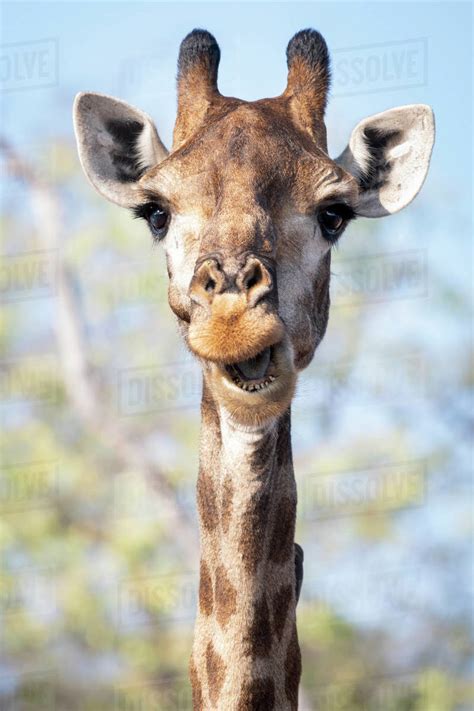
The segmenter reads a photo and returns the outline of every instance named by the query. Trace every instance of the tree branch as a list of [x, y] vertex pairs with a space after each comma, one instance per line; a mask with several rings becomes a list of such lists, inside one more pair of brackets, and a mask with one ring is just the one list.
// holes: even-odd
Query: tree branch
[[67, 393], [84, 427], [104, 442], [112, 451], [123, 467], [141, 472], [166, 503], [170, 520], [170, 535], [178, 542], [186, 556], [188, 566], [193, 570], [197, 568], [199, 552], [197, 528], [179, 502], [175, 488], [159, 468], [145, 456], [140, 444], [103, 401], [93, 369], [88, 361], [84, 327], [71, 268], [65, 262], [62, 249], [64, 230], [62, 222], [60, 199], [54, 188], [39, 178], [32, 167], [21, 157], [5, 139], [0, 137], [0, 151], [5, 157], [9, 173], [24, 181], [28, 188], [36, 223], [41, 226], [40, 239], [44, 249], [55, 250], [57, 255], [56, 273], [57, 281], [58, 315], [54, 325], [60, 361]]

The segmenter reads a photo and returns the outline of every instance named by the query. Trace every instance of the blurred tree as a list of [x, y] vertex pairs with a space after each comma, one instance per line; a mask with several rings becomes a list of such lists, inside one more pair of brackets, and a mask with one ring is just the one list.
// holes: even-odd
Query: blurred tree
[[[85, 185], [71, 146], [63, 142], [51, 145], [35, 165], [27, 163], [4, 140], [1, 145], [7, 176], [3, 179], [2, 253], [1, 284], [4, 306], [1, 322], [3, 422], [0, 498], [1, 705], [2, 709], [191, 709], [187, 671], [196, 596], [198, 549], [194, 502], [200, 373], [183, 350], [167, 305], [165, 268], [159, 251], [151, 256], [141, 227], [115, 209], [105, 207]], [[423, 316], [423, 264], [404, 252], [373, 256], [371, 224], [356, 224], [349, 250], [333, 260], [335, 305], [330, 332], [301, 384], [294, 417], [301, 510], [298, 537], [305, 550], [305, 581], [299, 609], [299, 630], [305, 659], [301, 708], [325, 711], [446, 711], [472, 707], [467, 675], [470, 646], [465, 597], [457, 592], [466, 561], [470, 520], [465, 508], [468, 420], [467, 392], [472, 385], [472, 368], [462, 352], [442, 378], [429, 378], [429, 371], [443, 366], [451, 341], [434, 345], [402, 327], [388, 336], [380, 324], [409, 322], [414, 309]], [[430, 285], [439, 319], [465, 321], [467, 295], [438, 279]], [[436, 538], [434, 521], [444, 521], [447, 529]]]

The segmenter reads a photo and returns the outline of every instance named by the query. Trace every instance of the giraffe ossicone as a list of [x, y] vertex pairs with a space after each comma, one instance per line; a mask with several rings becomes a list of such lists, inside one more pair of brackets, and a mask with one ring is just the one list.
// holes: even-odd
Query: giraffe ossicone
[[353, 218], [389, 215], [407, 206], [420, 190], [428, 169], [434, 138], [434, 119], [430, 107], [421, 104], [398, 107], [365, 119], [354, 128], [347, 147], [336, 160], [328, 156], [324, 117], [330, 80], [329, 52], [320, 33], [308, 29], [295, 34], [287, 47], [288, 81], [281, 96], [250, 102], [221, 95], [216, 82], [221, 52], [212, 34], [196, 29], [182, 41], [178, 62], [178, 108], [172, 148], [168, 153], [150, 116], [120, 100], [96, 93], [79, 93], [74, 104], [74, 121], [80, 159], [87, 177], [100, 194], [147, 220], [154, 239], [165, 247], [169, 276], [169, 302], [187, 344], [202, 364], [203, 380], [199, 476], [197, 494], [201, 541], [199, 600], [190, 668], [194, 710], [297, 710], [301, 663], [295, 612], [302, 576], [302, 549], [295, 548], [296, 490], [291, 452], [290, 409], [298, 373], [308, 365], [327, 328], [331, 250]]

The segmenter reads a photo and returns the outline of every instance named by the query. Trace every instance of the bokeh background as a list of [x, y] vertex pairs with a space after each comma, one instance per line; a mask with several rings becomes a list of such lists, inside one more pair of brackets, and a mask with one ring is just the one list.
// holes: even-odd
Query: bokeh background
[[182, 346], [166, 297], [166, 274], [161, 249], [153, 247], [145, 226], [95, 195], [79, 168], [72, 131], [71, 105], [78, 90], [93, 90], [118, 96], [152, 114], [165, 144], [170, 145], [175, 112], [175, 66], [180, 39], [196, 25], [214, 32], [222, 48], [221, 93], [252, 99], [280, 93], [286, 83], [285, 46], [294, 32], [310, 25], [322, 31], [331, 49], [334, 80], [327, 118], [331, 155], [338, 155], [359, 119], [396, 105], [421, 102], [434, 106], [438, 137], [427, 182], [417, 200], [401, 214], [378, 221], [358, 220], [346, 233], [333, 257], [331, 322], [324, 341], [300, 383], [294, 409], [294, 443], [299, 502], [297, 539], [305, 548], [305, 580], [298, 615], [304, 665], [301, 708], [328, 711], [446, 711], [472, 708], [471, 603], [472, 330], [471, 326], [472, 6], [468, 3], [147, 3], [129, 2], [3, 3], [0, 57], [1, 119], [1, 318], [0, 619], [0, 709], [179, 711], [192, 708], [186, 673], [196, 601], [198, 546], [194, 493], [197, 468], [200, 371]]

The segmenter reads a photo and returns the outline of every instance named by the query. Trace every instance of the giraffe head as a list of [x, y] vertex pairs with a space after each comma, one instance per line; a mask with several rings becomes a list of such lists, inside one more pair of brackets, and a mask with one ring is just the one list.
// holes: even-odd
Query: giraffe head
[[330, 78], [328, 51], [324, 39], [315, 30], [304, 30], [294, 35], [287, 48], [288, 79], [285, 91], [278, 97], [251, 102], [221, 96], [216, 85], [220, 51], [215, 39], [207, 31], [195, 30], [182, 41], [178, 63], [178, 109], [171, 152], [166, 150], [150, 117], [120, 100], [94, 93], [80, 93], [75, 101], [74, 120], [81, 162], [88, 178], [101, 195], [146, 219], [154, 238], [165, 248], [169, 277], [169, 302], [180, 323], [188, 346], [201, 360], [207, 382], [217, 402], [242, 424], [258, 423], [279, 416], [290, 404], [298, 371], [309, 363], [324, 334], [328, 318], [331, 249], [355, 216], [381, 217], [398, 211], [410, 203], [420, 189], [427, 173], [434, 137], [434, 121], [431, 109], [425, 105], [402, 106], [364, 119], [354, 129], [344, 152], [335, 160], [328, 156], [324, 117]]

